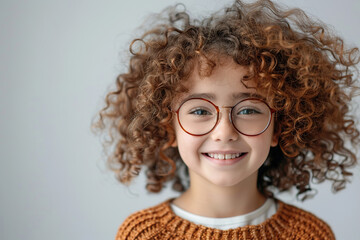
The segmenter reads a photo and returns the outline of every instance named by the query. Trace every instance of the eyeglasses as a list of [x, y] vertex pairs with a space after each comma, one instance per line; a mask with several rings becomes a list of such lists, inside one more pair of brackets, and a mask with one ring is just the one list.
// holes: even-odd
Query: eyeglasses
[[[229, 115], [229, 119], [235, 129], [240, 133], [246, 136], [257, 136], [264, 132], [269, 126], [271, 122], [272, 115], [276, 110], [271, 109], [267, 103], [260, 99], [254, 98], [248, 98], [243, 100], [242, 100], [232, 107], [230, 106], [223, 106], [220, 108], [226, 108], [230, 109]], [[195, 136], [202, 136], [208, 134], [215, 128], [219, 121], [220, 107], [216, 105], [209, 100], [202, 98], [190, 98], [181, 104], [176, 112], [179, 124], [184, 131], [189, 134]]]

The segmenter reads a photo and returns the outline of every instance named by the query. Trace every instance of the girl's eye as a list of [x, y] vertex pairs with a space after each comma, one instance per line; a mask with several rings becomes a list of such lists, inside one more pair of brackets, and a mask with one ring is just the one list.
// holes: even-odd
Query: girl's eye
[[190, 111], [190, 114], [197, 115], [210, 115], [212, 114], [208, 111], [204, 109], [196, 109], [192, 111]]
[[238, 113], [238, 115], [247, 115], [256, 114], [260, 114], [260, 112], [255, 109], [249, 108], [245, 108], [247, 109], [241, 109]]

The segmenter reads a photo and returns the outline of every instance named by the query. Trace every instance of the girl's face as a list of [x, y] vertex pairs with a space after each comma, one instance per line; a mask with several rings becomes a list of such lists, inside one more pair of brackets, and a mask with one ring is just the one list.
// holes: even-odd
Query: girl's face
[[[200, 178], [218, 186], [229, 187], [239, 184], [247, 179], [256, 179], [258, 170], [267, 158], [271, 146], [277, 146], [277, 139], [274, 135], [274, 123], [272, 119], [270, 124], [266, 131], [257, 136], [246, 136], [239, 133], [234, 127], [229, 119], [229, 113], [230, 109], [220, 108], [220, 118], [218, 123], [214, 129], [209, 133], [202, 136], [193, 136], [185, 132], [179, 124], [178, 120], [174, 118], [176, 141], [179, 151], [181, 157], [189, 169], [191, 184], [195, 184], [196, 179]], [[201, 78], [196, 69], [186, 84], [189, 90], [186, 94], [182, 95], [178, 101], [174, 104], [176, 111], [184, 99], [190, 96], [204, 98], [209, 100], [218, 106], [233, 106], [243, 99], [252, 96], [256, 96], [257, 93], [255, 88], [246, 88], [241, 81], [247, 73], [247, 68], [236, 64], [231, 59], [225, 63], [215, 68], [211, 76]], [[253, 84], [250, 80], [245, 83], [249, 87]]]

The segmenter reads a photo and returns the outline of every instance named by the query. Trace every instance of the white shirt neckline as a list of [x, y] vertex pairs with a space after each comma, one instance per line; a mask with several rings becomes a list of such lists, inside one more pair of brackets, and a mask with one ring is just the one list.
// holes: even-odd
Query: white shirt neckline
[[276, 203], [272, 198], [268, 198], [262, 206], [255, 210], [249, 213], [242, 215], [232, 217], [224, 218], [213, 218], [196, 215], [186, 211], [171, 203], [170, 206], [174, 213], [178, 216], [184, 219], [192, 222], [198, 225], [202, 225], [207, 227], [220, 229], [222, 230], [226, 230], [241, 227], [248, 225], [256, 225], [260, 224], [269, 218], [276, 213], [277, 209]]

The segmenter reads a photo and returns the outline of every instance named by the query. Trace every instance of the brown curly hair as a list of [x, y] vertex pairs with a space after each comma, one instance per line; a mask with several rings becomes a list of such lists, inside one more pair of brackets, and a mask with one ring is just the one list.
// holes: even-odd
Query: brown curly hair
[[334, 192], [344, 188], [351, 175], [349, 169], [357, 163], [357, 157], [354, 151], [359, 143], [359, 133], [351, 112], [350, 103], [358, 89], [356, 83], [358, 71], [356, 66], [359, 61], [359, 52], [357, 48], [346, 49], [341, 38], [333, 35], [323, 23], [311, 19], [300, 9], [284, 9], [268, 0], [261, 0], [251, 4], [246, 4], [240, 1], [202, 20], [191, 20], [185, 10], [179, 11], [177, 6], [166, 9], [157, 18], [159, 23], [140, 38], [133, 41], [130, 47], [131, 56], [127, 73], [120, 74], [116, 80], [116, 90], [108, 93], [105, 100], [106, 104], [92, 124], [94, 128], [110, 138], [102, 143], [106, 149], [110, 150], [107, 163], [122, 183], [129, 183], [145, 167], [147, 179], [147, 189], [151, 192], [159, 192], [167, 181], [172, 181], [175, 189], [179, 191], [185, 190], [187, 185], [187, 170], [180, 157], [177, 148], [171, 146], [175, 139], [174, 130], [172, 126], [173, 115], [171, 105], [177, 95], [188, 90], [183, 86], [198, 62], [200, 67], [199, 74], [206, 76], [210, 75], [212, 70], [219, 62], [220, 56], [230, 57], [239, 65], [248, 66], [251, 71], [249, 78], [255, 80], [257, 90], [262, 92], [270, 106], [276, 110], [275, 123], [275, 130], [279, 137], [279, 145], [271, 149], [267, 160], [259, 170], [258, 177], [258, 188], [265, 196], [273, 197], [271, 187], [283, 192], [295, 186], [298, 194], [309, 195], [311, 181], [321, 182], [325, 180], [332, 180]]

